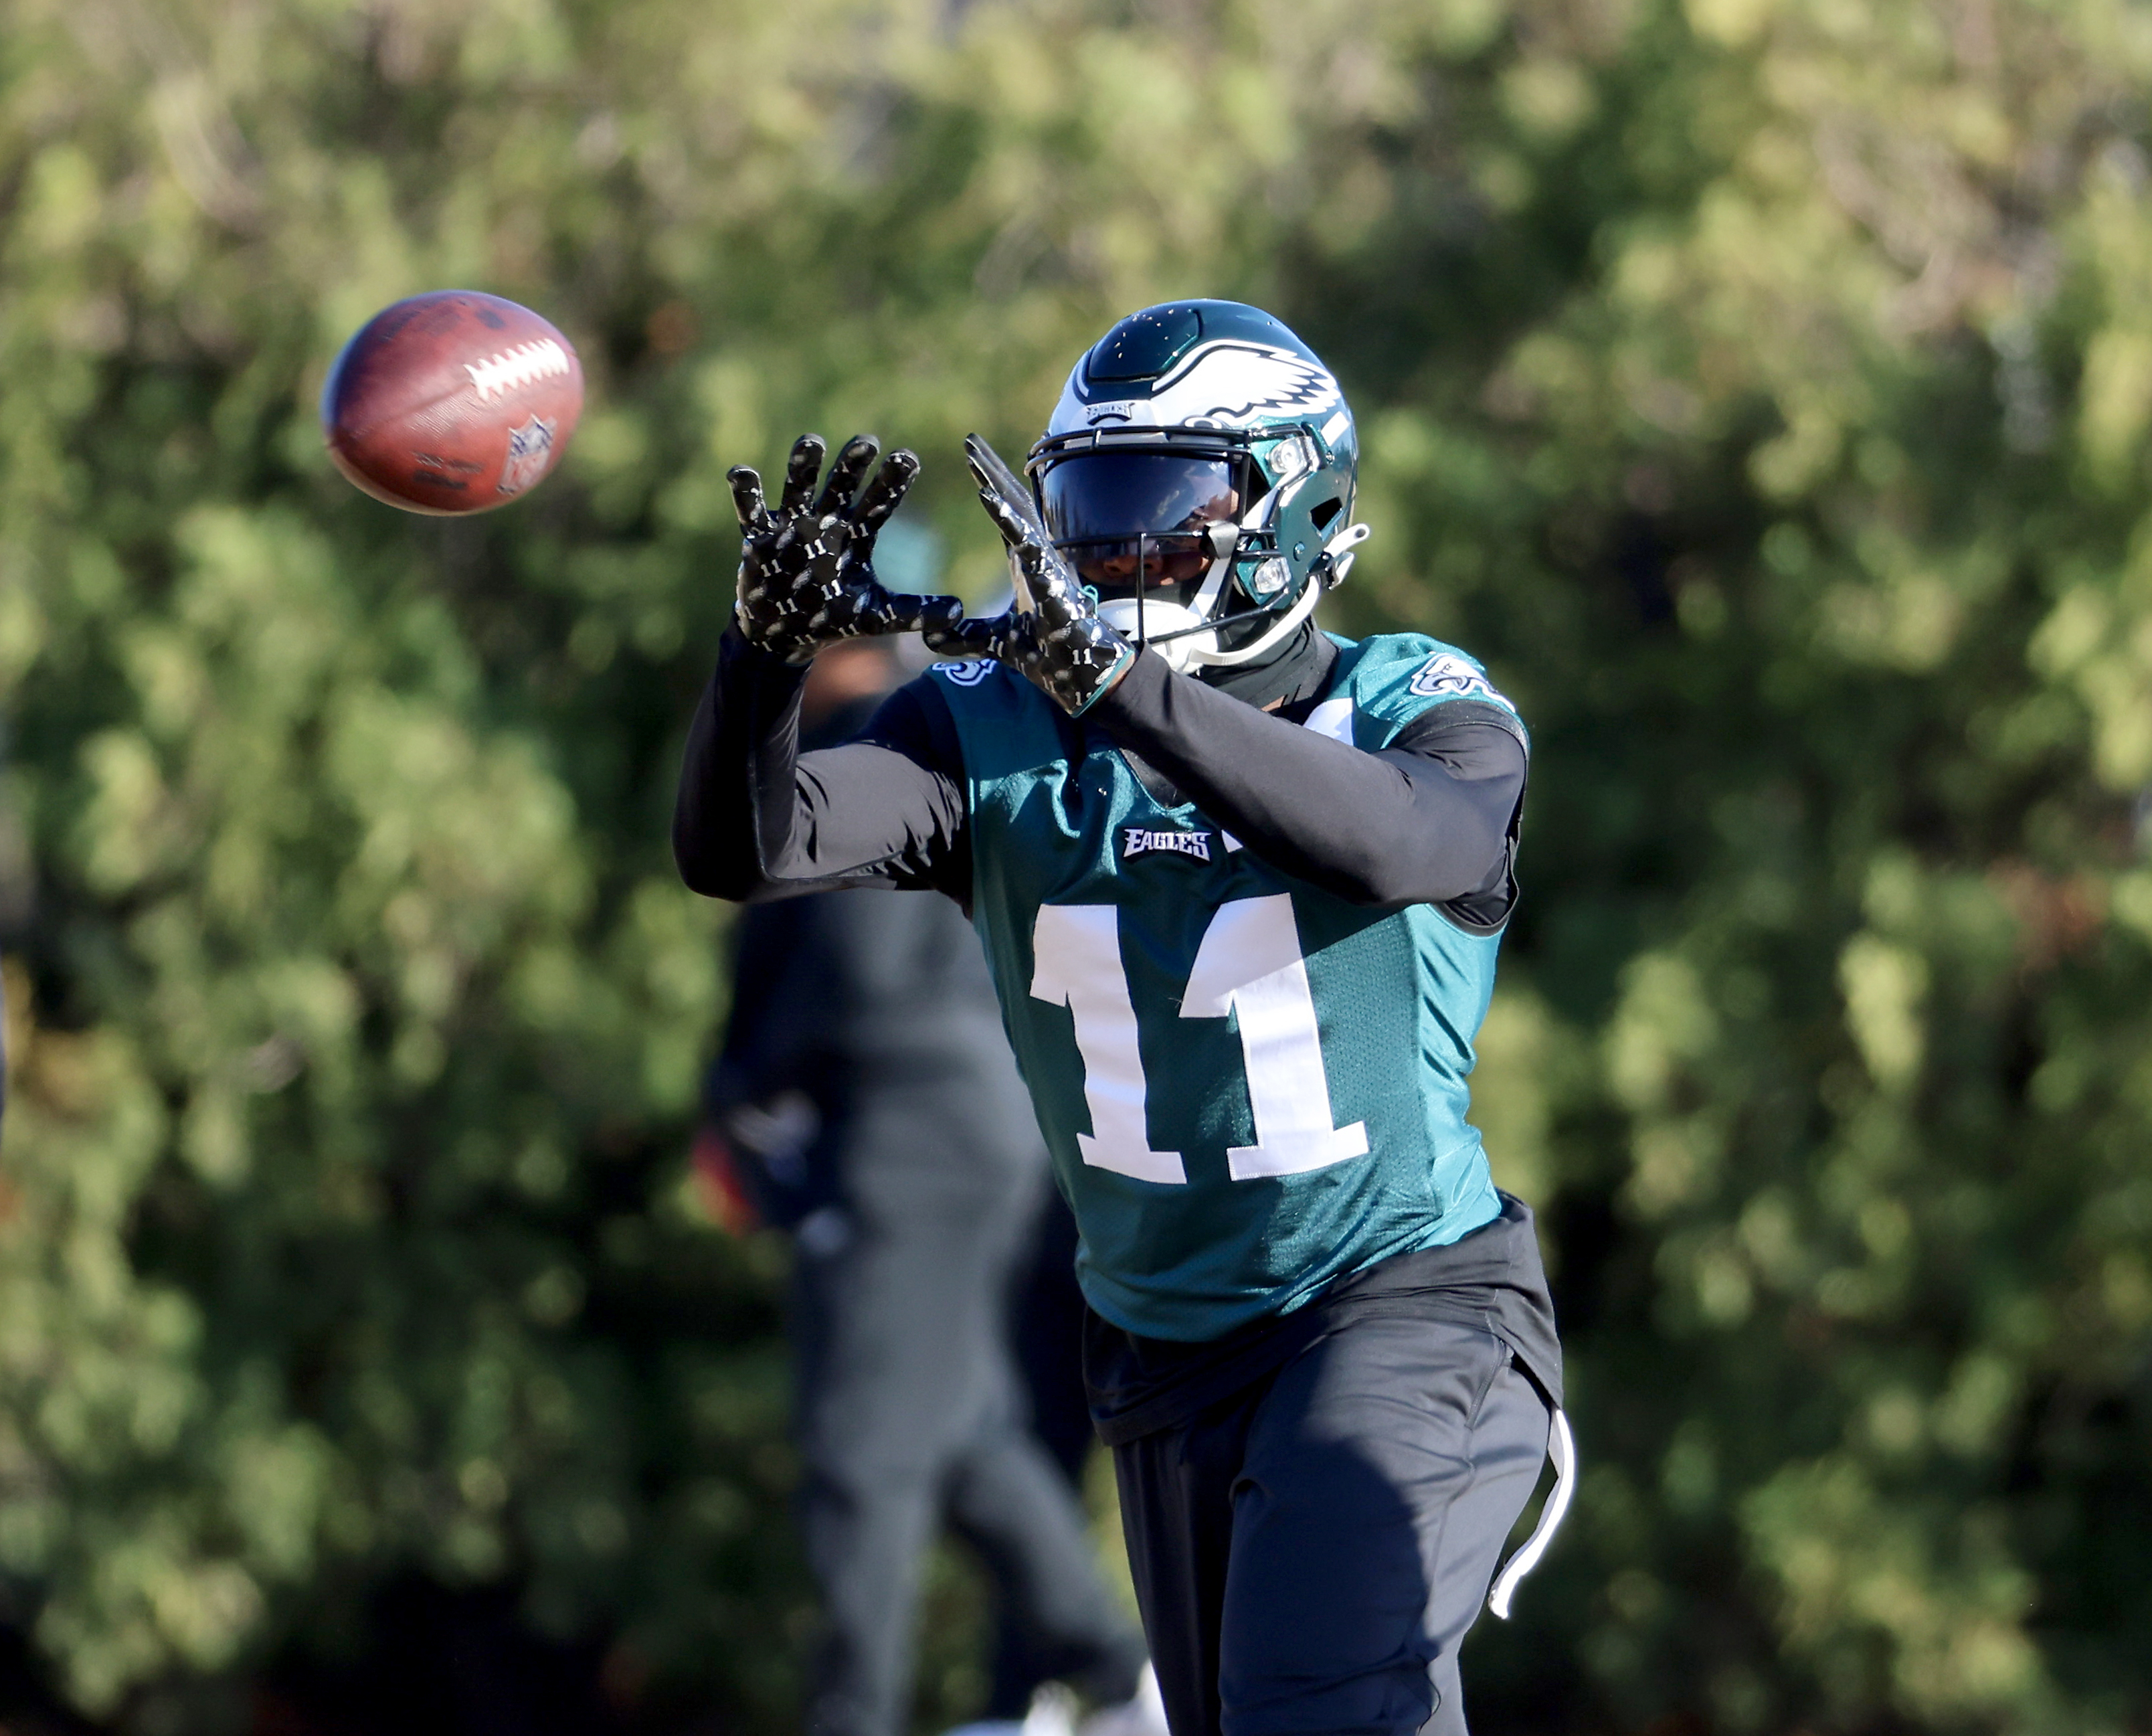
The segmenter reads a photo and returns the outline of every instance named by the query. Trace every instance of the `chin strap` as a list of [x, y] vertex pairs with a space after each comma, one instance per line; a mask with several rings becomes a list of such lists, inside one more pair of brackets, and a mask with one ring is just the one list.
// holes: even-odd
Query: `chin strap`
[[[1293, 606], [1252, 644], [1231, 652], [1194, 652], [1190, 662], [1205, 667], [1233, 667], [1253, 662], [1275, 649], [1311, 615], [1324, 586], [1311, 579]], [[1210, 623], [1214, 626], [1232, 624], [1229, 621]]]
[[[1256, 661], [1272, 651], [1308, 618], [1323, 591], [1337, 586], [1353, 562], [1356, 548], [1373, 534], [1365, 524], [1355, 524], [1343, 530], [1326, 544], [1304, 589], [1292, 607], [1252, 643], [1231, 652], [1195, 650], [1188, 661], [1197, 667], [1231, 667]], [[1231, 618], [1211, 625], [1231, 625]]]
[[1576, 1455], [1573, 1438], [1563, 1411], [1551, 1409], [1548, 1449], [1556, 1473], [1556, 1483], [1545, 1504], [1532, 1534], [1510, 1558], [1495, 1581], [1488, 1599], [1488, 1607], [1497, 1618], [1509, 1619], [1511, 1601], [1519, 1584], [1543, 1556], [1571, 1503], [1574, 1490]]

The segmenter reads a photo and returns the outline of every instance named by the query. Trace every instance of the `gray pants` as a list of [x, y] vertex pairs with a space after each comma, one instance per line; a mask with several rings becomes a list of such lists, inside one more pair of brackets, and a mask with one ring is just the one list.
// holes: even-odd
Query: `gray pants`
[[1502, 1545], [1535, 1485], [1549, 1442], [1550, 1410], [1500, 1340], [1483, 1330], [1421, 1318], [1359, 1319], [1316, 1343], [1277, 1372], [1193, 1419], [1114, 1449], [1126, 1536], [1139, 1606], [1174, 1736], [1465, 1736], [1456, 1650], [1487, 1593]]
[[1097, 1572], [1083, 1514], [1063, 1473], [1027, 1428], [1008, 1343], [1007, 1288], [1012, 1263], [1026, 1244], [1038, 1197], [1035, 1190], [934, 1189], [931, 1179], [879, 1175], [837, 1216], [801, 1226], [792, 1322], [797, 1368], [797, 1429], [806, 1475], [799, 1501], [809, 1561], [822, 1593], [826, 1627], [806, 1724], [811, 1736], [895, 1736], [908, 1725], [921, 1558], [944, 1520], [984, 1559], [1036, 1667], [1108, 1700], [1128, 1696], [1143, 1662], [1143, 1642], [1114, 1607]]

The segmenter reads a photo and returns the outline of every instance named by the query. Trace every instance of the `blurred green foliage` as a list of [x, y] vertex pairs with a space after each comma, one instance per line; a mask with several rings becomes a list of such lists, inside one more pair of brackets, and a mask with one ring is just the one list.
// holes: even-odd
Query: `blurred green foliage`
[[[1272, 307], [1337, 363], [1363, 420], [1370, 545], [1332, 625], [1426, 628], [1485, 656], [1536, 728], [1525, 906], [1486, 1038], [1480, 1108], [1505, 1179], [1541, 1205], [1565, 1315], [1586, 1478], [1572, 1529], [1508, 1627], [1475, 1639], [1483, 1723], [1632, 1729], [2121, 1731], [2152, 1717], [2152, 877], [2141, 838], [2151, 780], [2152, 13], [2128, 0], [6, 0], [0, 35], [0, 687], [8, 732], [0, 913], [12, 926], [10, 1098], [0, 1213], [0, 1591], [79, 1706], [144, 1728], [211, 1727], [211, 1693], [282, 1649], [351, 1647], [369, 1589], [414, 1566], [449, 1584], [512, 1583], [542, 1631], [607, 1637], [616, 1678], [774, 1729], [789, 1718], [809, 1612], [787, 1530], [774, 1251], [707, 1228], [681, 1164], [699, 1063], [723, 1015], [718, 912], [678, 887], [663, 843], [677, 745], [728, 602], [727, 464], [867, 425], [927, 458], [916, 507], [975, 593], [997, 565], [952, 454], [972, 428], [1020, 450], [1075, 353], [1120, 312], [1170, 294], [1231, 294]], [[341, 338], [389, 299], [452, 284], [535, 304], [578, 343], [593, 398], [566, 470], [533, 499], [469, 524], [404, 519], [349, 490], [322, 457], [312, 403]]]

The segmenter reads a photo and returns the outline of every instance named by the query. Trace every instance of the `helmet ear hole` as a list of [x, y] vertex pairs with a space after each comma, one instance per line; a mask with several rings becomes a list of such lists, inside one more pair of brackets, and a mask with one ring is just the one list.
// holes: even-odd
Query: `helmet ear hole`
[[1342, 510], [1342, 500], [1334, 497], [1314, 507], [1310, 515], [1312, 524], [1317, 530], [1326, 530], [1328, 525]]

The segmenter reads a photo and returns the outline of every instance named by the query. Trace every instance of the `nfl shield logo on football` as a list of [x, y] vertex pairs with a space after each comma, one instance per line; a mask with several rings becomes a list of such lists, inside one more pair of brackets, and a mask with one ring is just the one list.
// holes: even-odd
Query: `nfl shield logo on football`
[[519, 494], [544, 476], [552, 456], [555, 424], [534, 415], [521, 427], [510, 430], [506, 459], [497, 489], [501, 495]]

